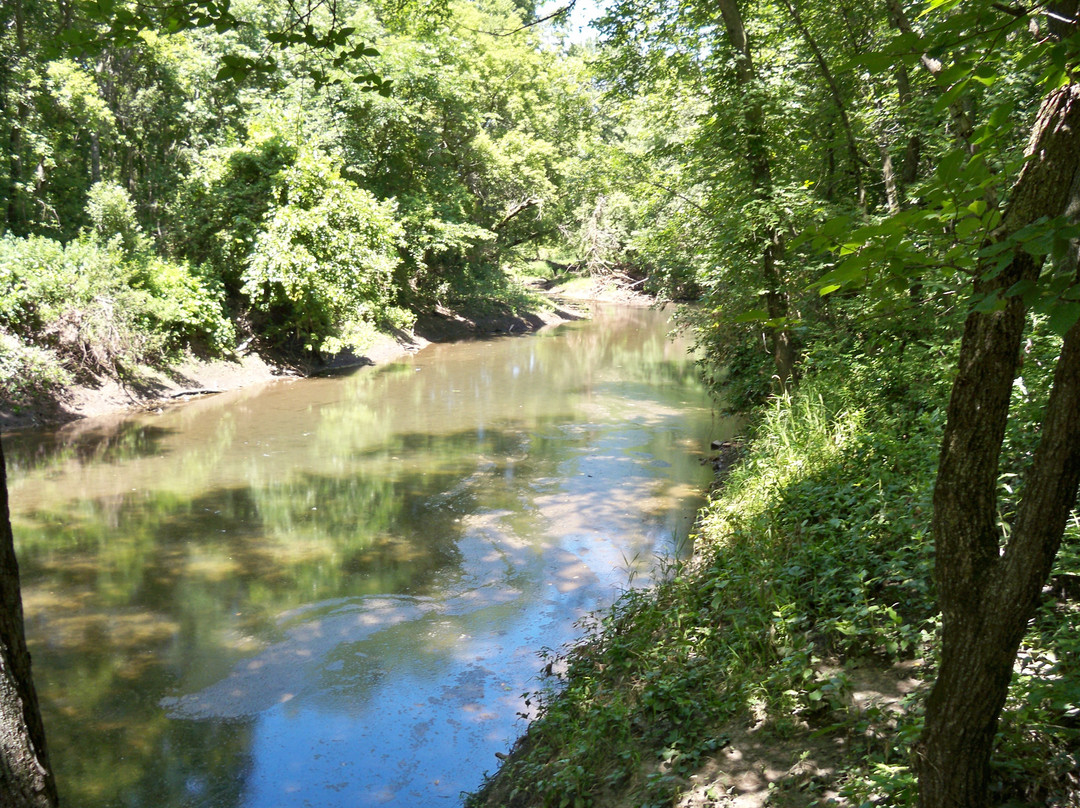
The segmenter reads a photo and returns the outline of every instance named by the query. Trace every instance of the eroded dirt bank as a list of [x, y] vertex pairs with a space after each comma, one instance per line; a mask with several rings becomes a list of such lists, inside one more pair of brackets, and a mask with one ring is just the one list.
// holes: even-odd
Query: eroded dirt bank
[[241, 345], [232, 358], [206, 360], [191, 358], [164, 368], [141, 368], [139, 379], [122, 381], [103, 377], [70, 387], [55, 395], [23, 406], [0, 400], [0, 432], [37, 427], [57, 427], [80, 419], [125, 413], [134, 410], [172, 406], [193, 398], [275, 381], [282, 381], [359, 366], [382, 365], [434, 342], [447, 342], [500, 334], [520, 334], [586, 316], [581, 308], [570, 305], [557, 305], [551, 309], [522, 314], [502, 313], [473, 315], [445, 310], [421, 316], [411, 332], [380, 336], [374, 345], [362, 354], [343, 353], [328, 361], [316, 363], [291, 362], [262, 355]]

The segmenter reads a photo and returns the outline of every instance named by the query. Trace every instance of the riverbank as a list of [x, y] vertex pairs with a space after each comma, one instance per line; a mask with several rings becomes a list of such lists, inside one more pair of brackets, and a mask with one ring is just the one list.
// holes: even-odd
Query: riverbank
[[[210, 395], [260, 384], [343, 370], [354, 367], [382, 365], [434, 343], [473, 339], [487, 335], [528, 333], [587, 315], [571, 305], [553, 304], [549, 307], [516, 313], [507, 307], [490, 306], [482, 312], [438, 310], [419, 316], [413, 330], [379, 335], [364, 353], [344, 352], [324, 361], [313, 362], [261, 353], [243, 342], [229, 358], [202, 359], [191, 356], [168, 366], [140, 368], [137, 378], [123, 380], [100, 375], [18, 405], [0, 401], [0, 432], [37, 427], [58, 427], [73, 421], [136, 410], [172, 406], [195, 397]], [[596, 298], [580, 297], [579, 301]]]
[[[580, 613], [610, 600], [614, 589], [648, 574], [654, 553], [683, 545], [712, 474], [705, 461], [711, 441], [730, 438], [738, 425], [717, 422], [684, 340], [669, 341], [669, 312], [602, 304], [591, 319], [531, 336], [486, 338], [432, 346], [402, 361], [332, 377], [280, 382], [198, 399], [163, 411], [84, 420], [64, 429], [4, 435], [29, 637], [63, 802], [92, 808], [127, 803], [184, 804], [197, 780], [201, 795], [227, 795], [238, 783], [320, 804], [455, 805], [516, 729], [521, 697], [540, 668], [536, 652], [574, 640]], [[162, 760], [181, 774], [161, 783]], [[221, 762], [208, 766], [205, 749], [213, 748]]]
[[[822, 363], [791, 396], [775, 399], [757, 412], [747, 452], [701, 512], [693, 561], [672, 566], [668, 579], [652, 589], [628, 591], [612, 608], [590, 618], [586, 638], [549, 661], [547, 678], [529, 698], [539, 714], [483, 789], [467, 800], [469, 808], [538, 808], [555, 805], [614, 808], [628, 805], [737, 808], [883, 805], [915, 806], [912, 753], [922, 726], [922, 703], [936, 672], [939, 623], [934, 596], [932, 543], [929, 534], [934, 474], [948, 384], [941, 353], [908, 344], [904, 363], [891, 356]], [[1074, 806], [1080, 804], [1080, 735], [1075, 668], [1080, 608], [1068, 594], [1049, 592], [1023, 644], [999, 735], [992, 776], [995, 804]], [[1062, 551], [1054, 581], [1080, 572], [1078, 554]], [[1065, 546], [1080, 539], [1080, 526], [1073, 524]]]

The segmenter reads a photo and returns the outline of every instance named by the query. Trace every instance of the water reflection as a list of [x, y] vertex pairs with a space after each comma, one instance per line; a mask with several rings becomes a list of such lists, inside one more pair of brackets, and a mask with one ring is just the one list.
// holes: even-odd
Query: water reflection
[[665, 318], [653, 311], [600, 309], [595, 319], [534, 336], [431, 348], [397, 365], [344, 377], [275, 385], [197, 401], [165, 412], [45, 434], [22, 433], [6, 448], [30, 639], [62, 796], [80, 806], [454, 805], [523, 728], [515, 717], [538, 669], [537, 650], [572, 640], [574, 622], [685, 537], [709, 470], [698, 461], [710, 440], [728, 437], [728, 425], [714, 420], [682, 346], [665, 340]]

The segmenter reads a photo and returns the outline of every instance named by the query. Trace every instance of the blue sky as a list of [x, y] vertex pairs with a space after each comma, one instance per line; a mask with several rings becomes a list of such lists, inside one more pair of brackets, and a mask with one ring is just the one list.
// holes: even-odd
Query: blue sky
[[[570, 38], [574, 41], [581, 41], [595, 36], [595, 31], [588, 27], [589, 22], [600, 15], [606, 0], [577, 0], [571, 15], [569, 26]], [[539, 8], [539, 16], [544, 16], [568, 4], [569, 0], [550, 0]]]

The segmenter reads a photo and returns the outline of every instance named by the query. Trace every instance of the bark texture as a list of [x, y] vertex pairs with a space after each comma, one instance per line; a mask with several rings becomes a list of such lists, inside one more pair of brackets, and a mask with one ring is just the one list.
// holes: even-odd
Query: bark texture
[[[743, 108], [746, 125], [746, 160], [759, 199], [769, 201], [773, 196], [772, 170], [768, 150], [764, 107], [757, 83], [752, 51], [738, 0], [718, 0], [717, 5], [721, 13], [728, 40], [735, 52], [736, 77], [747, 98]], [[783, 282], [781, 266], [784, 259], [784, 239], [778, 227], [770, 226], [765, 228], [761, 270], [761, 277], [765, 291], [762, 296], [769, 319], [784, 320], [789, 314], [788, 295]], [[793, 379], [798, 353], [798, 347], [789, 329], [782, 326], [768, 330], [779, 387], [785, 390]]]
[[0, 804], [7, 808], [55, 808], [58, 802], [56, 787], [48, 759], [41, 716], [31, 674], [30, 657], [25, 641], [20, 585], [9, 515], [5, 468], [2, 449], [0, 445]]
[[[1007, 546], [1001, 548], [997, 519], [996, 485], [1012, 387], [1019, 360], [1026, 311], [1020, 297], [1010, 297], [1001, 311], [970, 314], [966, 320], [958, 368], [949, 404], [934, 496], [935, 575], [943, 621], [942, 667], [927, 703], [926, 722], [916, 755], [922, 808], [980, 808], [986, 804], [991, 750], [1017, 650], [1049, 572], [1080, 485], [1080, 325], [1074, 325], [1065, 336], [1043, 422], [1040, 443], [1025, 478], [1022, 496]], [[995, 240], [1000, 241], [1041, 217], [1055, 218], [1069, 213], [1080, 188], [1080, 86], [1070, 85], [1054, 91], [1043, 101], [1029, 147], [1030, 157], [1017, 182]], [[1006, 290], [1018, 281], [1038, 279], [1041, 263], [1019, 250], [998, 277], [976, 282], [976, 291], [991, 294]]]

